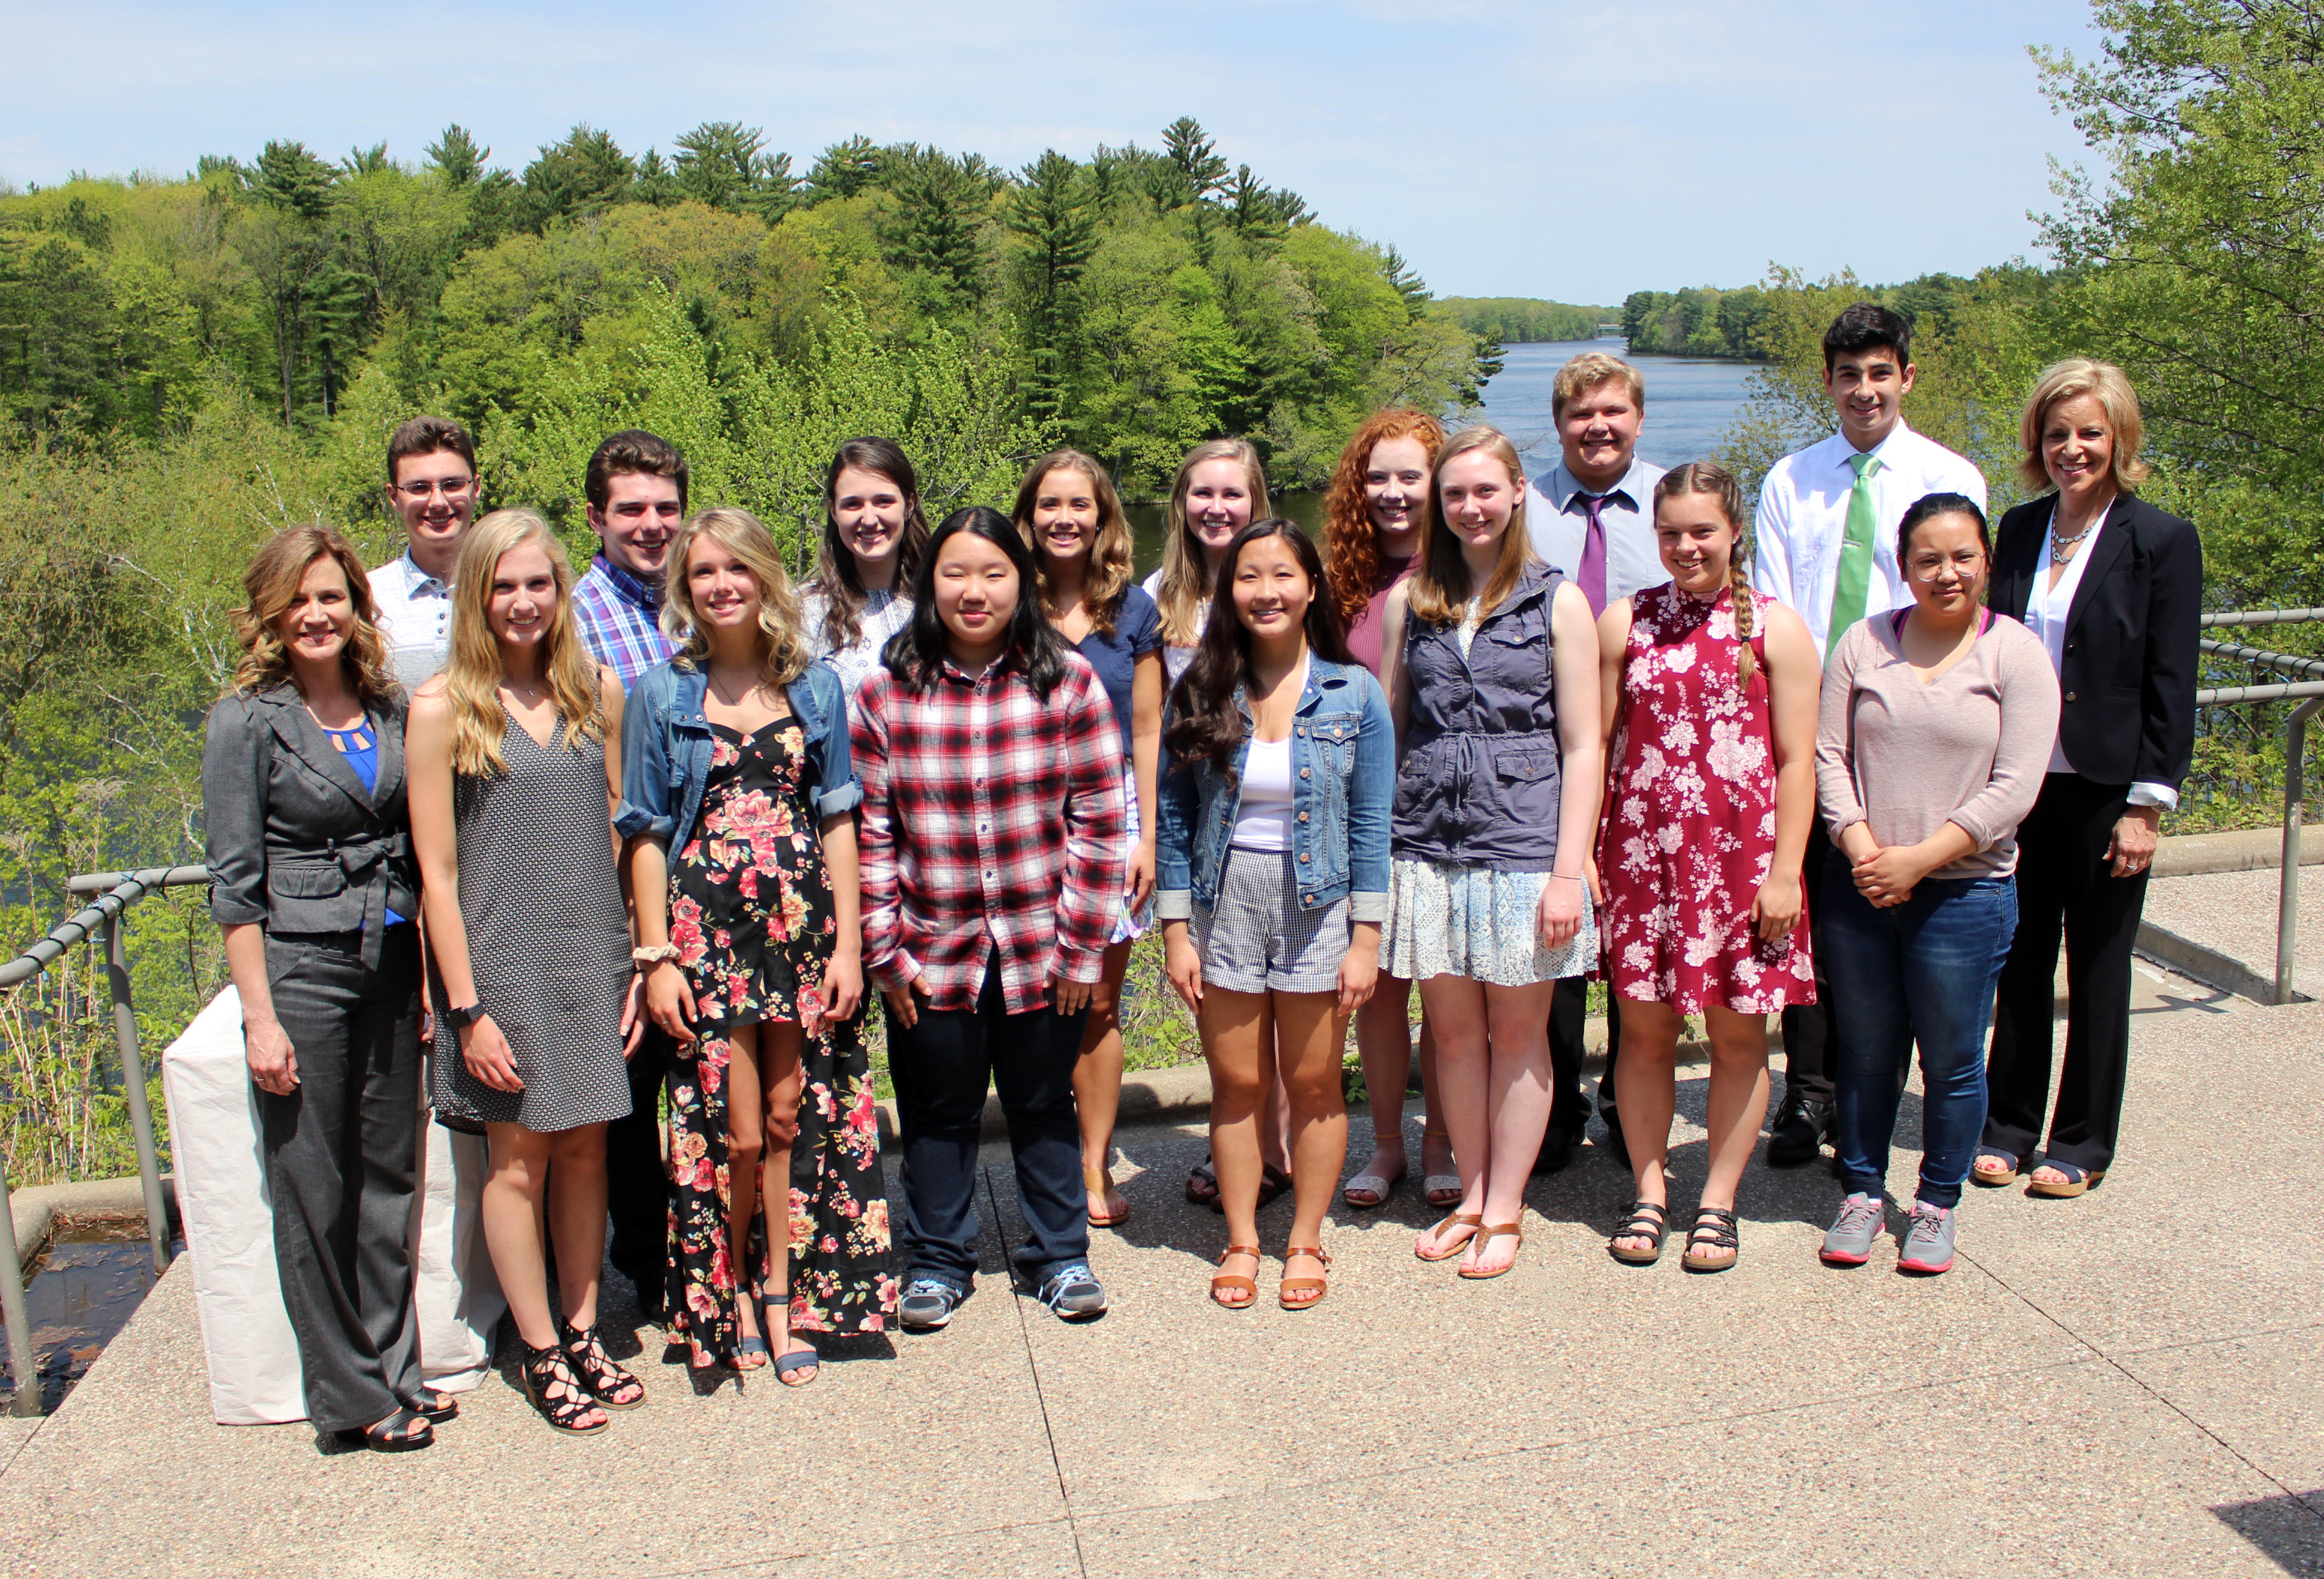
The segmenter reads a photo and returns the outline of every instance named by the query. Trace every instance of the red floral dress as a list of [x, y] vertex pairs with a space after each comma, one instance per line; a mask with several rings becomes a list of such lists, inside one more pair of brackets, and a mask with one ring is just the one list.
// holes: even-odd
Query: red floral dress
[[1621, 997], [1664, 1003], [1689, 1014], [1712, 1005], [1758, 1015], [1816, 1001], [1806, 913], [1785, 938], [1770, 944], [1758, 940], [1749, 912], [1775, 852], [1776, 766], [1762, 630], [1773, 599], [1753, 592], [1755, 674], [1747, 690], [1741, 684], [1731, 591], [1705, 604], [1668, 584], [1635, 594], [1612, 757], [1613, 774], [1596, 856], [1606, 900], [1601, 913], [1604, 976]]
[[[671, 865], [669, 934], [697, 1003], [696, 1042], [676, 1047], [668, 1082], [674, 1197], [667, 1282], [672, 1336], [690, 1342], [696, 1366], [731, 1363], [739, 1342], [729, 1232], [726, 1083], [733, 1026], [798, 1022], [800, 1001], [816, 992], [836, 942], [836, 922], [810, 793], [803, 730], [787, 717], [750, 734], [714, 723], [713, 757], [698, 828]], [[823, 1029], [801, 1043], [805, 1078], [788, 1201], [790, 1326], [794, 1331], [881, 1332], [897, 1301], [872, 1088], [859, 1033], [859, 1020]], [[770, 1273], [762, 1216], [752, 1241], [752, 1284], [762, 1289]]]

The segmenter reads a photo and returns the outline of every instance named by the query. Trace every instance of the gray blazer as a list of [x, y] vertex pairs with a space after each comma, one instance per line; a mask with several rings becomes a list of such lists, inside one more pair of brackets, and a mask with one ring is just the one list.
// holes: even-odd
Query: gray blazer
[[401, 702], [372, 711], [380, 749], [376, 786], [370, 792], [309, 714], [294, 686], [286, 682], [255, 695], [229, 694], [215, 705], [208, 717], [202, 776], [208, 862], [213, 875], [212, 914], [220, 924], [263, 923], [270, 934], [348, 932], [363, 929], [363, 959], [375, 966], [387, 909], [407, 918], [418, 915], [417, 884], [409, 836]]

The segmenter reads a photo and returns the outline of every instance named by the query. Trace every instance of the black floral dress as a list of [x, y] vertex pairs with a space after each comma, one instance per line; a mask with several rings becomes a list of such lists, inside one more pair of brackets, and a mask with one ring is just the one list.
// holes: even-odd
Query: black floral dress
[[[733, 1027], [798, 1021], [801, 1000], [813, 1001], [835, 946], [837, 926], [810, 793], [803, 730], [788, 717], [748, 734], [714, 723], [713, 761], [696, 831], [671, 865], [669, 934], [697, 1003], [696, 1042], [677, 1048], [669, 1079], [674, 1197], [667, 1283], [672, 1335], [687, 1338], [696, 1366], [731, 1363], [740, 1341], [730, 1250], [726, 1089]], [[804, 1081], [788, 1204], [792, 1331], [853, 1333], [883, 1331], [896, 1303], [887, 1202], [879, 1164], [877, 1118], [859, 1018], [802, 1039]], [[762, 1221], [752, 1228], [751, 1282], [762, 1288], [771, 1274]]]

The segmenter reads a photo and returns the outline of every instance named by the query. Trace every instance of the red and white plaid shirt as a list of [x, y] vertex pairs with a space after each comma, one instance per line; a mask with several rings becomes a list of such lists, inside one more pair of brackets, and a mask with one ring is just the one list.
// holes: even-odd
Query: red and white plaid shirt
[[998, 948], [1007, 1013], [1019, 1014], [1047, 1005], [1049, 976], [1097, 983], [1126, 880], [1126, 812], [1118, 727], [1102, 687], [1084, 659], [1067, 653], [1065, 675], [1042, 703], [1010, 657], [974, 678], [947, 659], [935, 685], [918, 693], [880, 665], [861, 684], [852, 722], [854, 765], [864, 790], [859, 830], [864, 963], [882, 987], [899, 988], [918, 974], [936, 1011], [973, 1011], [987, 970], [988, 940]]

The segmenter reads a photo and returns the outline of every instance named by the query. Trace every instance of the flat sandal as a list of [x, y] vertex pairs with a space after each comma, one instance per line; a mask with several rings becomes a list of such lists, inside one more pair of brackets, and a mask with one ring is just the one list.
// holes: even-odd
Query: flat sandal
[[[1689, 1272], [1711, 1274], [1729, 1269], [1739, 1260], [1739, 1235], [1737, 1214], [1730, 1209], [1699, 1206], [1697, 1219], [1687, 1238], [1687, 1249], [1682, 1259], [1682, 1266]], [[1698, 1250], [1727, 1249], [1736, 1253], [1723, 1260], [1706, 1260], [1697, 1256]]]
[[1453, 1258], [1462, 1253], [1475, 1231], [1482, 1227], [1481, 1214], [1454, 1213], [1441, 1220], [1425, 1232], [1424, 1238], [1437, 1240], [1441, 1246], [1441, 1235], [1449, 1227], [1466, 1226], [1473, 1231], [1471, 1235], [1463, 1236], [1458, 1244], [1441, 1248], [1433, 1253], [1416, 1242], [1414, 1254], [1424, 1262], [1435, 1262]]
[[[1489, 1244], [1495, 1238], [1504, 1236], [1515, 1238], [1520, 1249], [1524, 1238], [1518, 1224], [1513, 1222], [1500, 1225], [1484, 1225], [1467, 1241], [1465, 1248], [1472, 1252]], [[1458, 1269], [1458, 1276], [1470, 1281], [1486, 1281], [1504, 1275], [1515, 1267], [1514, 1253], [1510, 1262], [1496, 1269], [1489, 1271], [1476, 1271], [1470, 1265], [1464, 1265]]]
[[[1286, 1310], [1305, 1310], [1319, 1304], [1328, 1291], [1327, 1279], [1323, 1277], [1291, 1277], [1286, 1275], [1278, 1287], [1278, 1304]], [[1304, 1247], [1293, 1245], [1286, 1248], [1284, 1259], [1286, 1269], [1291, 1257], [1308, 1256], [1317, 1261], [1328, 1273], [1332, 1259], [1320, 1246]], [[1296, 1299], [1294, 1295], [1308, 1295]]]
[[[1650, 1266], [1657, 1263], [1663, 1253], [1667, 1227], [1667, 1204], [1639, 1198], [1635, 1202], [1628, 1219], [1608, 1241], [1608, 1251], [1613, 1258], [1627, 1264]], [[1621, 1247], [1618, 1242], [1627, 1238], [1649, 1238], [1652, 1248], [1644, 1252]]]
[[[1252, 1277], [1222, 1272], [1213, 1275], [1210, 1286], [1210, 1296], [1213, 1302], [1225, 1308], [1235, 1310], [1249, 1309], [1255, 1304], [1256, 1284]], [[1228, 1258], [1236, 1255], [1248, 1255], [1256, 1260], [1263, 1260], [1263, 1253], [1258, 1246], [1242, 1246], [1231, 1244], [1220, 1255], [1218, 1264], [1222, 1267]], [[1240, 1295], [1234, 1299], [1222, 1298], [1222, 1294]]]

